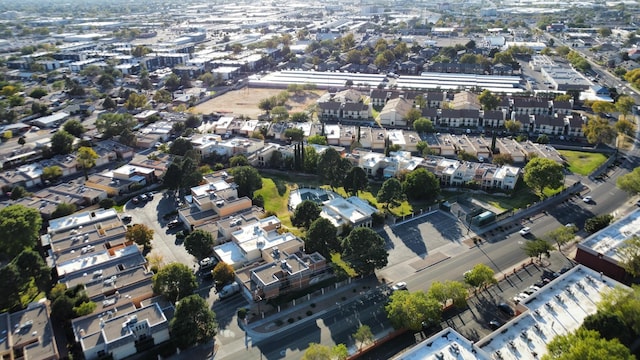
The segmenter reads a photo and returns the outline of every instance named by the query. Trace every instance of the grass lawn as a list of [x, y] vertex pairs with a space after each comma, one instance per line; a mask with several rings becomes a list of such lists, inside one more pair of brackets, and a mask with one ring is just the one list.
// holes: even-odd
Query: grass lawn
[[262, 182], [262, 188], [254, 193], [257, 195], [261, 195], [264, 200], [264, 207], [265, 211], [269, 211], [275, 213], [285, 227], [286, 226], [295, 236], [300, 236], [301, 232], [291, 224], [291, 215], [288, 210], [288, 203], [291, 185], [282, 183], [279, 179], [274, 180], [274, 179], [263, 177]]
[[564, 150], [559, 150], [559, 152], [562, 156], [566, 158], [569, 166], [568, 169], [572, 172], [580, 175], [587, 176], [605, 162], [607, 158], [605, 155], [598, 153], [593, 153], [576, 151]]

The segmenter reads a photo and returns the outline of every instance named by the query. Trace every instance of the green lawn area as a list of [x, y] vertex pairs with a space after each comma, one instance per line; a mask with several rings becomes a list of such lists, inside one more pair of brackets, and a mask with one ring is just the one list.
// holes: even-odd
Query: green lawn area
[[568, 169], [572, 172], [580, 175], [587, 176], [605, 162], [607, 158], [605, 155], [598, 153], [593, 153], [565, 150], [559, 150], [559, 153], [568, 161]]
[[290, 229], [291, 232], [297, 236], [301, 236], [301, 232], [291, 224], [291, 215], [288, 210], [288, 201], [291, 187], [290, 184], [284, 184], [281, 180], [277, 179], [274, 182], [274, 179], [263, 177], [262, 182], [262, 188], [254, 193], [257, 195], [261, 195], [264, 200], [264, 207], [265, 211], [269, 211], [275, 213], [282, 223], [285, 226]]

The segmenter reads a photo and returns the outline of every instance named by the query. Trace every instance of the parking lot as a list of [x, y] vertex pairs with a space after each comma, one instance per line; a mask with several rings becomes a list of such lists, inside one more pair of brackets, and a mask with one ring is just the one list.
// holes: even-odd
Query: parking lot
[[160, 257], [163, 264], [177, 262], [185, 264], [196, 269], [196, 259], [186, 251], [181, 241], [177, 240], [175, 235], [181, 228], [178, 227], [170, 229], [166, 225], [177, 216], [165, 218], [164, 215], [176, 211], [176, 202], [175, 197], [166, 192], [159, 192], [154, 194], [152, 199], [140, 200], [136, 204], [131, 200], [125, 205], [124, 212], [132, 217], [130, 224], [145, 224], [154, 231], [154, 236], [151, 243], [152, 249], [150, 253], [151, 257]]
[[522, 293], [534, 284], [542, 285], [544, 278], [551, 278], [553, 273], [560, 272], [564, 267], [565, 271], [572, 264], [563, 256], [555, 252], [550, 259], [545, 259], [545, 265], [531, 264], [525, 267], [518, 267], [496, 285], [492, 286], [485, 290], [480, 291], [468, 300], [469, 308], [450, 314], [444, 325], [452, 327], [471, 340], [476, 341], [488, 335], [498, 327], [503, 325], [512, 318], [498, 305], [507, 304], [511, 309], [515, 304], [514, 297]]

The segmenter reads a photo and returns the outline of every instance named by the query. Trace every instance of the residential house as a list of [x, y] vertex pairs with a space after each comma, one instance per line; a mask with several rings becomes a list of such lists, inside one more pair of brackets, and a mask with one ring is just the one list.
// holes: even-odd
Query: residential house
[[497, 128], [503, 128], [506, 118], [507, 110], [485, 110], [480, 113], [481, 124], [480, 125], [484, 127]]
[[514, 113], [519, 114], [550, 114], [552, 107], [552, 103], [550, 100], [542, 98], [516, 97], [512, 97], [512, 109]]
[[409, 100], [402, 98], [398, 98], [388, 101], [387, 103], [379, 114], [377, 120], [381, 125], [386, 126], [407, 126], [407, 122], [405, 119], [410, 110], [413, 109], [413, 103]]
[[446, 109], [442, 109], [437, 125], [441, 126], [454, 127], [477, 127], [480, 115], [479, 110], [466, 110]]
[[466, 91], [462, 91], [454, 94], [454, 99], [449, 103], [452, 109], [463, 110], [481, 110], [481, 105], [478, 99], [478, 95], [471, 92]]
[[0, 313], [0, 330], [2, 333], [2, 343], [0, 347], [0, 358], [4, 360], [21, 359], [55, 360], [60, 359], [52, 324], [48, 304], [44, 302], [29, 303], [26, 309], [12, 313]]

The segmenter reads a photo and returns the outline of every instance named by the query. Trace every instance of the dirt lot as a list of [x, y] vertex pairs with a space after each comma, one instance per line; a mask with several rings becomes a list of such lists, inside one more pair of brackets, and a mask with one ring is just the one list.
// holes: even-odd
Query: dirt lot
[[[213, 112], [217, 112], [227, 114], [242, 115], [255, 119], [264, 112], [257, 107], [260, 100], [273, 96], [284, 90], [280, 89], [252, 88], [246, 87], [240, 90], [231, 91], [201, 104], [194, 108], [195, 113], [209, 114]], [[299, 112], [308, 108], [308, 106], [313, 105], [323, 92], [321, 91], [306, 91], [296, 95], [292, 93], [287, 101], [286, 106], [290, 113]]]

